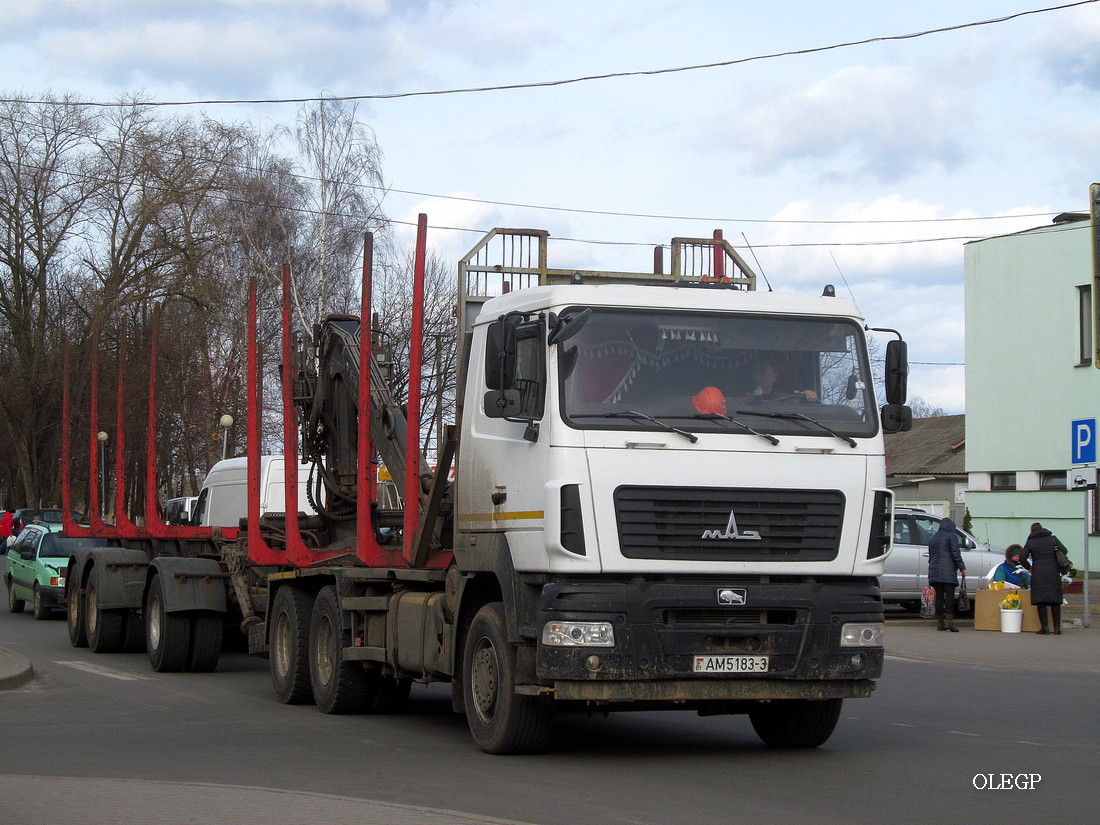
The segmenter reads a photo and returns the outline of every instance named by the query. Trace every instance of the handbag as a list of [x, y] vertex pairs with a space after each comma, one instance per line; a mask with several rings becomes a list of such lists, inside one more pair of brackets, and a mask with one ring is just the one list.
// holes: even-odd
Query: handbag
[[956, 614], [960, 614], [968, 612], [970, 609], [970, 601], [966, 589], [966, 577], [962, 575], [962, 582], [961, 587], [956, 599]]
[[922, 618], [935, 618], [935, 591], [933, 587], [927, 586], [922, 588], [921, 610], [920, 614]]
[[1056, 546], [1055, 551], [1056, 562], [1060, 573], [1067, 573], [1073, 568], [1066, 552], [1060, 548]]

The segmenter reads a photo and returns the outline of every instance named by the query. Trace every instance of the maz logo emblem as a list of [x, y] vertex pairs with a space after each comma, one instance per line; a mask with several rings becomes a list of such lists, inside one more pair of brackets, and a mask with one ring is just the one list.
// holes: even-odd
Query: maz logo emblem
[[720, 532], [717, 530], [710, 530], [704, 531], [701, 537], [703, 539], [713, 539], [724, 540], [728, 539], [739, 540], [763, 540], [759, 532], [747, 530], [742, 533], [738, 531], [735, 513], [731, 509], [728, 522], [724, 532]]
[[717, 591], [717, 600], [720, 605], [744, 605], [747, 601], [747, 591], [742, 588], [722, 588]]

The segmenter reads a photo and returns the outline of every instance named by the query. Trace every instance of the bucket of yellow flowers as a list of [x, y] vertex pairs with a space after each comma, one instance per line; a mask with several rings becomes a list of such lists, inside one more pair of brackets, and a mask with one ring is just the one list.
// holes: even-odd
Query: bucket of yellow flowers
[[1022, 628], [1023, 614], [1019, 594], [1011, 591], [1000, 603], [1001, 633], [1020, 633]]

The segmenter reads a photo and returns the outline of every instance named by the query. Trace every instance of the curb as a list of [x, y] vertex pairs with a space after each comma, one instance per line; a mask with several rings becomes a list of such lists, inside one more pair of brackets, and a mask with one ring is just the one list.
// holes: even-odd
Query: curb
[[33, 667], [30, 661], [19, 655], [0, 647], [0, 690], [17, 688], [32, 680], [34, 674]]

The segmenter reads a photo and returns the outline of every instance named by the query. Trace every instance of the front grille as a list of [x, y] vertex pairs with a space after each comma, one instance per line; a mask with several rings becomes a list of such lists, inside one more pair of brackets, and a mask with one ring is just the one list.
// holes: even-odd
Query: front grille
[[795, 625], [798, 617], [796, 610], [769, 610], [737, 608], [673, 608], [664, 611], [663, 618], [665, 624], [671, 626], [707, 626], [738, 627], [748, 625], [780, 624]]
[[[844, 495], [839, 491], [696, 487], [680, 488], [622, 486], [614, 494], [621, 553], [627, 558], [720, 561], [828, 561], [837, 557], [844, 511]], [[759, 539], [746, 537], [759, 534]]]

